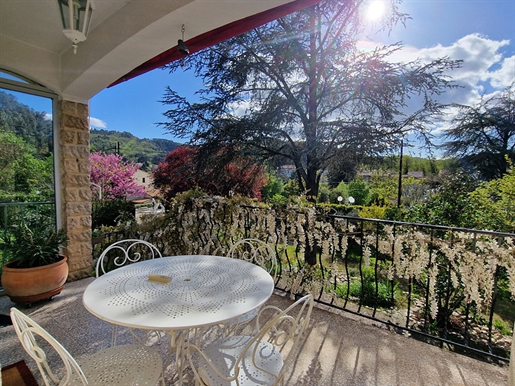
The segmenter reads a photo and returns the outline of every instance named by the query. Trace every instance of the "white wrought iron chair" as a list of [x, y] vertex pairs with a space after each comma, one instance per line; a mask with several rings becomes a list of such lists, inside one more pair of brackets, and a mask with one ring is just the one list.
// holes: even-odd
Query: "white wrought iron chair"
[[[98, 259], [96, 265], [96, 278], [110, 271], [120, 267], [140, 261], [153, 259], [162, 257], [161, 252], [152, 244], [144, 240], [134, 239], [125, 239], [114, 243], [108, 246], [102, 253]], [[118, 333], [118, 326], [113, 324], [112, 339], [112, 346], [116, 345]], [[143, 339], [137, 335], [134, 329], [130, 329], [131, 334], [139, 343], [143, 343]], [[155, 334], [158, 340], [160, 338], [159, 332], [154, 331], [150, 334]]]
[[[248, 238], [240, 240], [233, 244], [228, 253], [228, 257], [247, 261], [258, 265], [269, 273], [273, 278], [275, 283], [279, 267], [278, 268], [277, 255], [270, 245], [258, 239]], [[237, 318], [231, 320], [225, 323], [226, 333], [232, 333], [237, 330], [240, 326], [249, 322], [257, 316], [259, 309], [255, 309]]]
[[[22, 345], [32, 359], [34, 359], [41, 374], [45, 385], [57, 384], [61, 386], [95, 385], [97, 386], [155, 385], [159, 382], [163, 386], [165, 385], [163, 375], [163, 363], [160, 354], [153, 348], [137, 344], [123, 345], [109, 348], [88, 356], [80, 361], [80, 365], [64, 347], [44, 329], [29, 317], [14, 307], [10, 313], [15, 331]], [[53, 350], [61, 357], [62, 363], [51, 366], [46, 359], [53, 357]]]
[[272, 275], [275, 281], [278, 271], [278, 263], [276, 254], [272, 247], [262, 240], [251, 238], [247, 238], [238, 241], [232, 245], [228, 253], [228, 257], [247, 261], [258, 265]]
[[[296, 356], [305, 331], [308, 326], [313, 306], [313, 296], [310, 294], [300, 299], [283, 311], [273, 306], [267, 306], [262, 308], [257, 318], [258, 332], [253, 336], [236, 335], [218, 339], [202, 348], [195, 344], [190, 344], [187, 349], [190, 365], [193, 370], [197, 384], [214, 386], [215, 385], [276, 385], [283, 384], [283, 379], [288, 366]], [[261, 327], [259, 323], [264, 320], [268, 322]]]
[[128, 239], [124, 240], [118, 241], [108, 246], [102, 253], [98, 259], [96, 265], [96, 277], [106, 273], [111, 270], [133, 263], [144, 260], [148, 260], [156, 258], [162, 257], [161, 252], [151, 243], [143, 240], [135, 239]]

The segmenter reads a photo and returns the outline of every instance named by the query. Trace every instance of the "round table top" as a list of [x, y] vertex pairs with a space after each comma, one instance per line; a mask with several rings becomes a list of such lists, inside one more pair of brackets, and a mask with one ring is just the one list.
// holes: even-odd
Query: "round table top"
[[[206, 326], [232, 319], [261, 306], [272, 294], [274, 287], [274, 281], [268, 272], [254, 264], [241, 260], [218, 256], [198, 255], [187, 255], [158, 258], [139, 262], [116, 269], [96, 279], [88, 285], [83, 295], [83, 302], [86, 309], [99, 318], [114, 324], [137, 328], [167, 330]], [[170, 276], [172, 281], [165, 283], [147, 280], [150, 274]]]

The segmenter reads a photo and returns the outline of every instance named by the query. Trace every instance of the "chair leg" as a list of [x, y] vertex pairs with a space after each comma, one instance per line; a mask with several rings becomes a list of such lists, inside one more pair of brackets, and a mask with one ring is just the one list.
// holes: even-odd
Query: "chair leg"
[[117, 325], [113, 325], [112, 328], [112, 341], [111, 345], [113, 348], [116, 344], [118, 331], [118, 327]]

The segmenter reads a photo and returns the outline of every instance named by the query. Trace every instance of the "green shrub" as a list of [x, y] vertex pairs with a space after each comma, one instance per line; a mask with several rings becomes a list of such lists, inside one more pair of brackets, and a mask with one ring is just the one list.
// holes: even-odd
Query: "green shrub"
[[115, 226], [127, 222], [131, 222], [135, 220], [135, 204], [123, 198], [118, 198], [113, 200], [108, 200], [94, 203], [92, 213], [92, 229], [97, 229], [103, 226]]
[[[363, 280], [362, 282], [360, 277], [354, 278], [351, 281], [349, 290], [347, 290], [347, 283], [344, 283], [337, 286], [336, 291], [337, 295], [345, 299], [348, 291], [350, 296], [360, 299], [361, 304], [366, 306], [387, 308], [395, 306], [395, 294], [397, 290], [398, 284], [395, 284], [392, 291], [392, 286], [390, 281], [386, 280], [382, 281], [378, 278], [377, 289], [377, 295], [376, 292], [376, 283], [374, 270], [370, 267], [366, 267], [362, 269]], [[392, 299], [392, 292], [394, 295]]]
[[493, 325], [495, 327], [504, 335], [511, 336], [512, 334], [512, 332], [510, 328], [501, 320], [494, 320]]
[[263, 201], [268, 202], [272, 201], [274, 197], [279, 196], [284, 197], [280, 195], [284, 192], [284, 184], [282, 180], [274, 175], [268, 174], [268, 183], [262, 188], [261, 192]]
[[278, 205], [286, 205], [288, 201], [288, 198], [280, 194], [275, 194], [270, 200], [270, 204], [273, 205], [277, 206]]
[[384, 220], [387, 207], [383, 206], [372, 205], [367, 207], [363, 207], [360, 209], [358, 209], [358, 213], [361, 218], [382, 219]]

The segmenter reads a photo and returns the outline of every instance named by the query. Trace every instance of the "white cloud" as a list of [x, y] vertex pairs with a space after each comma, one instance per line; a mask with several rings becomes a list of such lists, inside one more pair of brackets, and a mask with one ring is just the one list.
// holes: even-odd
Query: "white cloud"
[[[432, 47], [422, 48], [411, 46], [407, 46], [391, 55], [390, 60], [394, 62], [411, 62], [417, 60], [427, 63], [438, 58], [447, 57], [452, 60], [463, 60], [461, 68], [450, 71], [449, 76], [461, 87], [445, 91], [443, 95], [439, 96], [439, 101], [443, 103], [454, 103], [472, 106], [477, 105], [481, 98], [488, 98], [511, 85], [515, 79], [515, 55], [507, 56], [506, 52], [510, 50], [510, 40], [492, 40], [485, 36], [473, 33], [465, 36], [446, 46], [439, 44]], [[448, 109], [441, 118], [430, 130], [435, 137], [435, 143], [441, 143], [443, 134], [450, 128], [453, 120], [459, 110], [453, 107]], [[359, 48], [369, 51], [373, 49], [370, 42], [361, 42]], [[416, 97], [411, 101], [410, 108], [414, 108], [418, 101]], [[378, 44], [374, 47], [382, 46]]]
[[[426, 63], [439, 58], [446, 57], [452, 60], [463, 60], [462, 67], [449, 72], [450, 77], [461, 87], [449, 90], [439, 97], [439, 101], [443, 103], [455, 103], [473, 106], [479, 102], [482, 96], [487, 97], [511, 85], [515, 78], [515, 56], [506, 56], [503, 52], [506, 47], [510, 45], [510, 40], [492, 40], [485, 36], [474, 33], [465, 36], [446, 46], [439, 44], [432, 47], [422, 48], [411, 46], [404, 46], [402, 50], [396, 51], [389, 59], [395, 62], [409, 62], [419, 60]], [[438, 134], [444, 132], [449, 127], [449, 123], [457, 112], [457, 109], [449, 109], [443, 117], [444, 121], [434, 128], [433, 134]], [[361, 44], [362, 49], [371, 49], [370, 44], [365, 42]]]
[[[447, 92], [442, 96], [443, 102], [452, 102], [466, 104], [475, 104], [485, 92], [491, 93], [509, 86], [515, 78], [515, 56], [505, 57], [502, 52], [504, 48], [510, 45], [510, 40], [493, 40], [479, 34], [474, 33], [465, 36], [446, 46], [439, 44], [432, 47], [422, 48], [407, 46], [391, 55], [390, 60], [397, 62], [410, 62], [418, 59], [425, 63], [445, 56], [452, 60], [463, 60], [461, 68], [452, 70], [449, 74], [452, 78], [461, 88]], [[371, 50], [370, 43], [362, 42], [361, 48]]]
[[437, 135], [444, 134], [451, 126], [451, 122], [453, 117], [456, 116], [459, 110], [455, 107], [449, 107], [446, 111], [444, 115], [439, 122], [437, 122], [433, 128], [431, 130], [431, 134], [433, 135]]
[[103, 129], [108, 127], [107, 126], [106, 122], [105, 122], [100, 119], [92, 117], [89, 118], [90, 125], [91, 127]]
[[246, 101], [242, 101], [230, 103], [229, 106], [230, 114], [237, 117], [241, 117], [248, 113], [250, 106], [250, 102], [251, 101], [247, 100]]
[[[451, 71], [450, 75], [461, 87], [446, 92], [441, 98], [441, 102], [448, 103], [457, 103], [472, 106], [476, 105], [482, 97], [487, 97], [509, 86], [515, 78], [515, 56], [503, 57], [502, 48], [510, 44], [508, 40], [496, 41], [477, 34], [471, 34], [460, 39], [448, 46], [439, 45], [419, 50], [419, 58], [424, 61], [429, 61], [441, 57], [448, 57], [455, 60], [463, 60], [461, 68]], [[442, 122], [431, 131], [435, 135], [443, 134], [450, 127], [452, 120], [458, 113], [458, 109], [452, 108], [447, 110]]]
[[438, 45], [430, 48], [421, 49], [419, 53], [420, 60], [429, 61], [441, 57], [448, 57], [454, 60], [463, 60], [462, 67], [452, 71], [452, 77], [462, 85], [474, 88], [478, 87], [478, 82], [488, 82], [492, 83], [497, 81], [497, 72], [491, 70], [503, 62], [504, 57], [500, 51], [502, 47], [509, 45], [509, 40], [504, 40], [500, 41], [492, 40], [478, 34], [470, 34], [458, 40], [449, 46]]
[[507, 88], [512, 84], [515, 79], [515, 55], [510, 57], [504, 58], [500, 63], [500, 68], [497, 69], [491, 72], [492, 76], [491, 81], [492, 86], [501, 89]]

